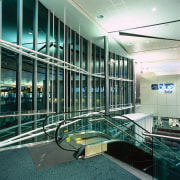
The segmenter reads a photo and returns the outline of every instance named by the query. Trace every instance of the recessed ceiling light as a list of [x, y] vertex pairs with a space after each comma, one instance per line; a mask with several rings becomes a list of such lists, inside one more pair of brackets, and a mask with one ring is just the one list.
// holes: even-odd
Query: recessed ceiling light
[[105, 17], [101, 14], [99, 15], [97, 15], [98, 20], [99, 19], [103, 19]]
[[156, 10], [155, 6], [153, 9], [152, 7], [152, 11], [155, 12]]

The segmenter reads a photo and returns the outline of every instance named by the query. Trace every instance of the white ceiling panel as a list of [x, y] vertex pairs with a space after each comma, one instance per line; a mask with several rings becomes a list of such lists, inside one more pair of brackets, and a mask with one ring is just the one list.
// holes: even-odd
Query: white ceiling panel
[[[39, 0], [52, 11], [54, 11], [56, 16], [64, 20], [64, 9], [66, 9], [66, 23], [78, 32], [79, 26], [81, 34], [90, 39], [102, 39], [101, 47], [103, 42], [102, 37], [107, 33], [112, 36], [121, 44], [122, 44], [129, 54], [137, 60], [144, 62], [154, 63], [156, 62], [157, 69], [161, 68], [164, 72], [165, 70], [175, 72], [175, 69], [179, 68], [180, 54], [179, 56], [180, 48], [180, 41], [168, 40], [171, 39], [180, 40], [180, 0], [50, 0]], [[135, 37], [129, 34], [134, 34], [157, 37], [162, 38], [166, 38], [167, 40], [162, 40], [149, 38]], [[128, 36], [119, 35], [118, 31], [129, 33]], [[100, 19], [96, 17], [103, 14], [104, 18]], [[168, 62], [172, 64], [174, 62], [175, 65], [168, 66]], [[110, 49], [112, 49], [112, 43], [110, 43]]]

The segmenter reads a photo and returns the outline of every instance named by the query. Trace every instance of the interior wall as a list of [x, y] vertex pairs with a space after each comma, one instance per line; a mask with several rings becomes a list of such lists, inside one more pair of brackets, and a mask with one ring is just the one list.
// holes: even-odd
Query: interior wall
[[[152, 74], [148, 75], [150, 74], [145, 75], [141, 74], [140, 90], [141, 94], [140, 93], [141, 101], [141, 106], [136, 109], [137, 112], [148, 113], [153, 113], [155, 117], [156, 116], [167, 117], [180, 117], [180, 75], [169, 75], [157, 76]], [[168, 83], [173, 83], [174, 85], [174, 89], [172, 93], [165, 93], [164, 91], [154, 90], [151, 89], [151, 85], [154, 84], [159, 84]]]

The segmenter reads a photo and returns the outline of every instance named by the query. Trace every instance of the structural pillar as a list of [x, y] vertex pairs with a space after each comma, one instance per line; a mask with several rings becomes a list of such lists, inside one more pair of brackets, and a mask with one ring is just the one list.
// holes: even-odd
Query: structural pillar
[[[33, 106], [32, 108], [34, 111], [35, 114], [37, 111], [37, 59], [34, 59], [33, 62], [33, 78], [32, 83], [33, 81], [32, 85], [33, 89], [32, 90], [32, 96], [33, 100], [32, 98]], [[33, 50], [36, 51], [37, 51], [37, 45], [38, 41], [37, 43], [38, 33], [38, 0], [35, 0], [34, 16], [33, 21]], [[35, 115], [33, 116], [34, 122], [34, 129], [38, 128], [37, 127], [37, 115]], [[35, 137], [34, 140], [34, 142], [37, 142], [37, 137]], [[37, 56], [37, 54], [34, 55]]]
[[[22, 55], [20, 52], [18, 55], [16, 70], [16, 101], [18, 114], [21, 114], [21, 87], [22, 71]], [[23, 0], [18, 0], [17, 3], [17, 25], [18, 23], [17, 30], [17, 44], [20, 46], [22, 46], [22, 42], [23, 20]], [[18, 135], [21, 134], [21, 116], [18, 116]]]
[[108, 44], [109, 46], [108, 40], [108, 36], [104, 36], [104, 43], [105, 59], [105, 63], [104, 61], [105, 67], [105, 114], [108, 115], [109, 115], [109, 48]]

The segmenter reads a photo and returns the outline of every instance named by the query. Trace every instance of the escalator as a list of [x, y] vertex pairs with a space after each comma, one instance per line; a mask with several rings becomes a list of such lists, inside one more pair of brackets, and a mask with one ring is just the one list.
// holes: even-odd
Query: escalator
[[[129, 119], [125, 117], [116, 120], [109, 116], [105, 116], [104, 114], [96, 112], [92, 112], [84, 114], [69, 114], [53, 115], [48, 117], [44, 127], [46, 134], [54, 138], [58, 146], [63, 149], [69, 151], [74, 151], [74, 156], [77, 158], [81, 157], [86, 158], [96, 155], [103, 152], [115, 157], [120, 160], [125, 162], [159, 179], [180, 179], [180, 171], [179, 167], [180, 161], [178, 152], [174, 151], [161, 141], [156, 138], [153, 138], [152, 141], [148, 141], [146, 137], [141, 134], [137, 134], [134, 130], [135, 127], [142, 128], [144, 132], [149, 133], [139, 125]], [[52, 129], [51, 124], [54, 124]]]

